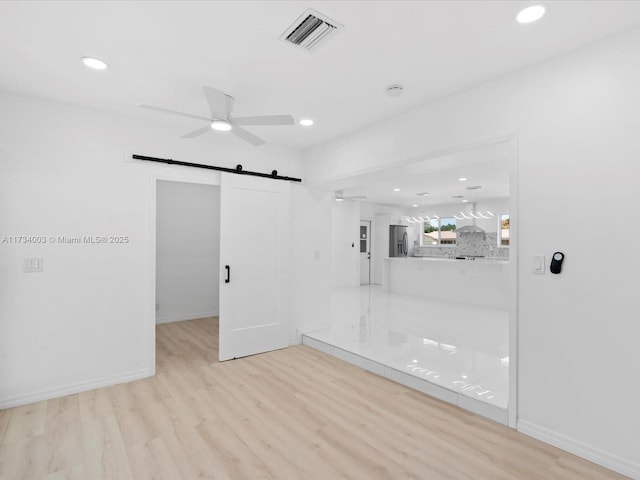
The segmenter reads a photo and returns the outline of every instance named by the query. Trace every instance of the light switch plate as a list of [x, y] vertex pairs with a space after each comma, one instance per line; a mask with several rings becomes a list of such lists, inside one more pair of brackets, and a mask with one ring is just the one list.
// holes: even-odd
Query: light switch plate
[[43, 271], [43, 257], [37, 257], [33, 258], [23, 258], [23, 273], [38, 273]]
[[545, 256], [534, 256], [533, 259], [533, 273], [536, 274], [544, 274], [545, 272], [545, 265], [546, 263]]

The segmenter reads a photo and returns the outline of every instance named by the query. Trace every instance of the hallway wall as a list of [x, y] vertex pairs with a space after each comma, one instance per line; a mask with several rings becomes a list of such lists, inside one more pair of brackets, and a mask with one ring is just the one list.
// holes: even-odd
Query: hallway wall
[[333, 201], [331, 207], [331, 275], [333, 287], [348, 287], [360, 285], [360, 262], [359, 243], [360, 209], [358, 202], [345, 201], [339, 202]]

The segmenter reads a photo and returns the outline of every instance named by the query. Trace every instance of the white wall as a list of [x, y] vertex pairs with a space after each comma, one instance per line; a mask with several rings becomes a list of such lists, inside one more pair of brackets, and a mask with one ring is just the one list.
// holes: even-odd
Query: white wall
[[352, 287], [360, 285], [360, 264], [359, 241], [360, 211], [358, 202], [345, 201], [339, 202], [333, 201], [331, 211], [331, 276], [332, 280], [331, 287]]
[[[0, 236], [21, 235], [55, 236], [60, 235], [115, 235], [129, 237], [126, 244], [0, 244], [0, 408], [153, 374], [154, 368], [154, 288], [151, 280], [155, 259], [152, 253], [151, 205], [155, 187], [152, 176], [171, 177], [187, 170], [202, 179], [216, 177], [214, 173], [172, 166], [164, 166], [130, 160], [132, 153], [232, 167], [241, 162], [245, 169], [269, 172], [275, 168], [284, 175], [301, 176], [298, 154], [266, 144], [258, 149], [231, 136], [205, 136], [190, 140], [180, 139], [183, 129], [50, 102], [0, 93]], [[22, 260], [26, 257], [43, 257], [45, 270], [41, 273], [22, 273]]]
[[[640, 147], [636, 137], [640, 129], [640, 29], [621, 35], [420, 108], [309, 151], [305, 156], [308, 179], [317, 184], [348, 175], [436, 155], [451, 149], [513, 134], [517, 141], [518, 171], [515, 179], [519, 205], [512, 224], [518, 231], [519, 294], [518, 423], [520, 429], [628, 474], [640, 478], [640, 451], [638, 447], [640, 386], [634, 379], [640, 378], [640, 322], [636, 319], [640, 306], [636, 278], [640, 268], [640, 255], [636, 255], [640, 228], [636, 213]], [[624, 225], [623, 232], [610, 247], [585, 240], [585, 225], [592, 225], [594, 218], [606, 219], [608, 225]], [[558, 249], [566, 254], [562, 275], [532, 275], [532, 256], [550, 255]]]
[[327, 225], [331, 225], [331, 207], [334, 202], [332, 192], [310, 189], [300, 184], [292, 184], [291, 194], [293, 209], [292, 230], [293, 234], [292, 297], [291, 313], [294, 327], [297, 331], [292, 332], [298, 342], [300, 339], [300, 334], [329, 327], [330, 318], [331, 256], [332, 241], [331, 232]]
[[370, 219], [377, 215], [385, 214], [394, 217], [394, 224], [399, 223], [402, 217], [408, 214], [407, 209], [400, 208], [388, 205], [374, 204], [375, 203], [364, 202], [360, 202], [360, 214], [362, 219]]
[[156, 322], [159, 323], [200, 318], [218, 315], [219, 307], [220, 202], [220, 189], [216, 186], [181, 182], [157, 181], [156, 214]]
[[391, 224], [391, 219], [390, 215], [384, 213], [375, 215], [372, 222], [373, 242], [371, 264], [372, 272], [371, 279], [372, 284], [381, 285], [384, 283], [385, 274], [384, 265], [384, 259], [389, 257], [389, 227]]

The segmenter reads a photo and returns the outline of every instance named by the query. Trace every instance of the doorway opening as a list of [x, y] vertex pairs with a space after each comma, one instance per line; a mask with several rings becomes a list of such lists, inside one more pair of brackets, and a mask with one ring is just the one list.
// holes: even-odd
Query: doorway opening
[[[225, 173], [207, 174], [175, 171], [151, 177], [150, 227], [153, 232], [150, 247], [149, 335], [148, 339], [149, 365], [156, 366], [156, 319], [169, 323], [192, 319], [217, 317], [218, 342], [210, 348], [219, 361], [238, 358], [289, 346], [291, 326], [288, 302], [291, 240], [289, 216], [289, 183]], [[176, 255], [187, 263], [180, 276], [176, 274], [185, 264], [171, 257], [163, 268], [162, 252], [164, 248], [162, 238], [163, 210], [172, 210], [171, 220], [166, 223], [166, 235], [179, 243]], [[184, 200], [185, 192], [200, 188], [204, 193], [199, 200], [178, 208], [179, 200]], [[162, 187], [177, 184], [182, 191], [163, 202]], [[163, 295], [167, 292], [180, 292], [181, 298], [167, 301]], [[198, 217], [195, 213], [203, 208], [204, 203], [209, 206], [207, 212]], [[163, 277], [169, 271], [171, 288], [165, 288], [167, 283]], [[254, 217], [259, 219], [257, 243]], [[172, 305], [176, 308], [167, 316], [167, 307]], [[192, 294], [195, 290], [201, 293], [196, 299]]]
[[[345, 350], [377, 372], [383, 364], [391, 379], [413, 385], [420, 385], [419, 389], [514, 427], [516, 419], [517, 369], [517, 222], [517, 145], [515, 137], [509, 136], [439, 152], [382, 169], [374, 169], [332, 180], [327, 189], [344, 192], [344, 198], [358, 198], [359, 219], [370, 219], [374, 238], [371, 259], [370, 285], [354, 287], [333, 282], [331, 319], [327, 330], [306, 333], [302, 341], [335, 351]], [[406, 229], [408, 240], [400, 258], [390, 254], [391, 229], [398, 226]], [[362, 224], [332, 221], [332, 238], [342, 239], [341, 229], [348, 234]], [[334, 248], [331, 262], [349, 265], [333, 258], [338, 251], [339, 260], [347, 257]]]
[[[218, 353], [219, 323], [220, 194], [220, 187], [215, 185], [158, 179], [155, 183], [156, 194], [155, 291], [156, 348], [158, 367], [170, 357], [187, 355], [201, 357], [201, 361], [217, 362]], [[189, 345], [185, 352], [184, 345]]]

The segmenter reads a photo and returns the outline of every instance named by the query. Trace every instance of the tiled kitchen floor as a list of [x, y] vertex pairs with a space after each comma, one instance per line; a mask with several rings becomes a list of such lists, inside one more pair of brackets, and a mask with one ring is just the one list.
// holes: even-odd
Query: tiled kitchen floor
[[335, 289], [332, 293], [332, 309], [330, 329], [304, 334], [307, 339], [315, 340], [382, 365], [384, 369], [411, 375], [458, 394], [479, 401], [501, 409], [507, 409], [508, 393], [508, 313], [500, 310], [457, 303], [437, 301], [385, 292], [381, 286], [371, 286]]

